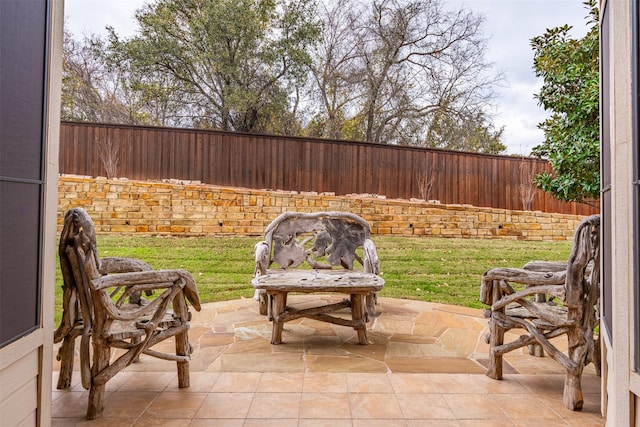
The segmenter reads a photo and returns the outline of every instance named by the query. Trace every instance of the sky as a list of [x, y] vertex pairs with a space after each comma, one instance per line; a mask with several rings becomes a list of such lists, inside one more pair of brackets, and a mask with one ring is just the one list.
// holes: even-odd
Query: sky
[[[487, 60], [493, 64], [495, 70], [503, 73], [505, 80], [497, 90], [496, 109], [492, 113], [496, 128], [504, 127], [503, 142], [507, 147], [507, 154], [529, 155], [532, 148], [544, 141], [544, 135], [536, 126], [550, 115], [538, 103], [534, 96], [542, 85], [541, 79], [535, 77], [533, 70], [533, 52], [530, 46], [530, 39], [544, 33], [546, 29], [568, 24], [573, 27], [571, 33], [574, 38], [584, 37], [588, 29], [587, 24], [588, 9], [583, 5], [583, 0], [442, 0], [446, 8], [454, 9], [463, 6], [483, 15], [485, 19], [484, 33], [488, 41]], [[87, 34], [106, 35], [106, 25], [113, 26], [117, 34], [125, 37], [134, 35], [137, 27], [133, 13], [149, 0], [65, 0], [65, 26], [77, 37]]]

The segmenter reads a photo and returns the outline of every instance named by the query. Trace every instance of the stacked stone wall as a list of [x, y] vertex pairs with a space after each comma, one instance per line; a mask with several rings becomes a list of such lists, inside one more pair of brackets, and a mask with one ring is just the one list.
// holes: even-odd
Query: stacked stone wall
[[222, 235], [260, 236], [270, 221], [283, 212], [292, 211], [310, 212], [327, 211], [347, 211], [361, 216], [370, 223], [373, 235], [432, 236], [456, 238], [489, 238], [529, 240], [570, 240], [582, 216], [488, 208], [465, 205], [447, 205], [421, 200], [394, 200], [372, 195], [357, 195], [337, 196], [333, 194], [304, 193], [233, 188], [175, 181], [155, 182], [69, 176], [61, 176], [59, 182], [58, 224], [61, 229], [64, 212], [73, 207], [83, 207], [93, 219], [98, 233], [187, 236]]

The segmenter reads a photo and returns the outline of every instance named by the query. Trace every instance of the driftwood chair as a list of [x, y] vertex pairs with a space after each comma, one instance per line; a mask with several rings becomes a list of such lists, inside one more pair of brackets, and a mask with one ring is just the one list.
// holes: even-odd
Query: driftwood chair
[[[563, 269], [554, 268], [554, 264], [532, 263], [527, 269], [501, 268], [490, 269], [483, 275], [479, 300], [492, 307], [485, 312], [488, 318], [490, 331], [486, 338], [490, 346], [488, 376], [495, 379], [502, 379], [502, 360], [505, 353], [529, 345], [530, 353], [541, 355], [535, 346], [539, 346], [566, 369], [563, 403], [570, 410], [582, 410], [583, 400], [581, 381], [583, 369], [588, 363], [593, 362], [599, 374], [600, 370], [599, 338], [594, 336], [594, 329], [598, 324], [599, 278], [599, 239], [600, 217], [595, 215], [583, 219], [576, 230], [571, 254]], [[505, 331], [518, 328], [526, 332], [513, 342], [504, 343]], [[550, 340], [566, 334], [568, 342], [566, 354], [558, 349]], [[550, 267], [547, 271], [543, 271], [546, 265]], [[519, 288], [514, 284], [522, 284]]]
[[[376, 292], [382, 289], [384, 281], [380, 276], [380, 265], [375, 245], [370, 238], [370, 225], [358, 215], [345, 212], [329, 212], [309, 213], [289, 212], [281, 215], [272, 221], [265, 231], [265, 240], [256, 244], [254, 252], [256, 265], [252, 284], [256, 289], [255, 298], [260, 301], [260, 314], [267, 314], [274, 323], [272, 344], [280, 344], [283, 322], [304, 317], [352, 327], [357, 330], [360, 344], [368, 343], [366, 336], [366, 323], [375, 313]], [[350, 295], [350, 300], [300, 311], [286, 306], [287, 292], [319, 293], [334, 292]], [[348, 307], [352, 308], [352, 319], [348, 320], [335, 317], [327, 314]], [[273, 263], [281, 268], [270, 269]], [[356, 268], [356, 261], [361, 265], [360, 269]]]
[[[190, 273], [184, 270], [152, 270], [145, 262], [123, 258], [100, 258], [97, 251], [95, 230], [92, 220], [82, 208], [73, 208], [66, 213], [59, 248], [60, 266], [64, 281], [63, 290], [63, 317], [59, 328], [55, 331], [54, 342], [62, 342], [57, 357], [61, 362], [60, 374], [57, 389], [63, 389], [71, 387], [76, 337], [80, 336], [80, 368], [83, 388], [90, 390], [86, 419], [95, 419], [101, 417], [106, 384], [114, 375], [138, 359], [143, 354], [177, 362], [179, 388], [189, 387], [189, 363], [192, 347], [188, 339], [188, 331], [191, 314], [187, 306], [187, 301], [199, 312], [200, 304], [196, 285]], [[175, 336], [175, 354], [168, 354], [152, 349], [155, 344]], [[112, 361], [112, 348], [120, 349], [122, 354]], [[142, 292], [153, 296], [150, 301], [140, 298]], [[88, 346], [92, 342], [92, 353]]]

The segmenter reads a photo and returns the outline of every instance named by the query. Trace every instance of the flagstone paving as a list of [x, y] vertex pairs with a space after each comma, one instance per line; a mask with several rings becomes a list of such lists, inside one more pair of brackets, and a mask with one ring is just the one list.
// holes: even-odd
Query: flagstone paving
[[[564, 371], [550, 357], [531, 357], [525, 350], [505, 355], [505, 380], [497, 381], [485, 376], [488, 348], [483, 339], [489, 328], [481, 310], [410, 300], [380, 298], [377, 307], [379, 312], [369, 325], [369, 345], [358, 345], [356, 332], [351, 328], [305, 319], [285, 323], [282, 345], [270, 345], [271, 323], [259, 314], [257, 302], [247, 298], [203, 305], [201, 312], [194, 313], [189, 334], [194, 350], [190, 364], [191, 388], [178, 389], [174, 363], [145, 356], [108, 382], [104, 416], [91, 425], [246, 426], [376, 426], [382, 426], [565, 425], [602, 426], [606, 423], [600, 415], [600, 381], [592, 366], [586, 367], [583, 379], [585, 406], [582, 412], [572, 412], [562, 406]], [[53, 392], [52, 424], [56, 426], [83, 425], [88, 392], [81, 387], [76, 371], [72, 389]], [[300, 307], [314, 305], [314, 300], [339, 301], [338, 296], [291, 295], [288, 304]], [[54, 359], [54, 387], [57, 379], [58, 363]]]

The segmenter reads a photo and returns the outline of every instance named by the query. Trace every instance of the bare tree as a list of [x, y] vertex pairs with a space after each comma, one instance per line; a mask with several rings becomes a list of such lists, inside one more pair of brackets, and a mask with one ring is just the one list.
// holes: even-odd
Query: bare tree
[[111, 136], [107, 136], [103, 139], [96, 136], [94, 141], [96, 146], [101, 163], [102, 162], [107, 178], [111, 179], [117, 177], [118, 175], [120, 163], [120, 145], [119, 141], [114, 141]]
[[437, 176], [436, 162], [432, 156], [422, 171], [418, 173], [417, 180], [418, 190], [421, 198], [428, 201], [432, 199], [432, 192]]
[[122, 76], [117, 69], [108, 67], [105, 55], [105, 42], [99, 37], [94, 35], [86, 36], [80, 41], [74, 39], [69, 32], [65, 30], [63, 48], [63, 81], [62, 104], [62, 119], [71, 120], [111, 123], [128, 123], [137, 124], [141, 121], [136, 120], [135, 108], [127, 104], [128, 97], [122, 84], [123, 80]]
[[420, 144], [425, 135], [420, 133], [436, 111], [445, 111], [462, 116], [477, 114], [493, 96], [492, 88], [500, 77], [488, 75], [489, 65], [484, 58], [486, 44], [481, 32], [483, 18], [467, 10], [446, 11], [440, 0], [382, 0], [371, 3], [371, 11], [360, 19], [358, 30], [363, 43], [359, 45], [362, 74], [363, 98], [359, 101], [365, 128], [365, 140], [372, 142], [382, 142], [402, 144]]
[[338, 0], [334, 2], [329, 1], [319, 4], [319, 16], [323, 23], [322, 41], [312, 49], [311, 80], [311, 90], [316, 110], [312, 120], [309, 133], [314, 136], [338, 139], [362, 139], [361, 135], [350, 134], [344, 123], [349, 120], [353, 105], [361, 95], [360, 78], [361, 70], [357, 69], [358, 46], [363, 42], [359, 38], [359, 33], [354, 30], [360, 15], [364, 12], [362, 3], [356, 0]]
[[119, 41], [112, 28], [107, 27], [110, 34], [106, 40], [96, 35], [84, 36], [79, 40], [66, 30], [64, 34], [63, 82], [62, 91], [62, 118], [66, 120], [143, 125], [176, 126], [189, 126], [194, 123], [189, 119], [196, 115], [193, 111], [197, 106], [190, 95], [183, 90], [182, 84], [169, 76], [149, 72], [139, 73], [131, 67], [131, 62], [114, 51], [113, 47], [118, 45]]
[[519, 192], [523, 210], [527, 211], [531, 210], [532, 205], [536, 194], [538, 190], [533, 180], [536, 174], [533, 162], [529, 161], [522, 157], [519, 166], [520, 181], [519, 186]]

